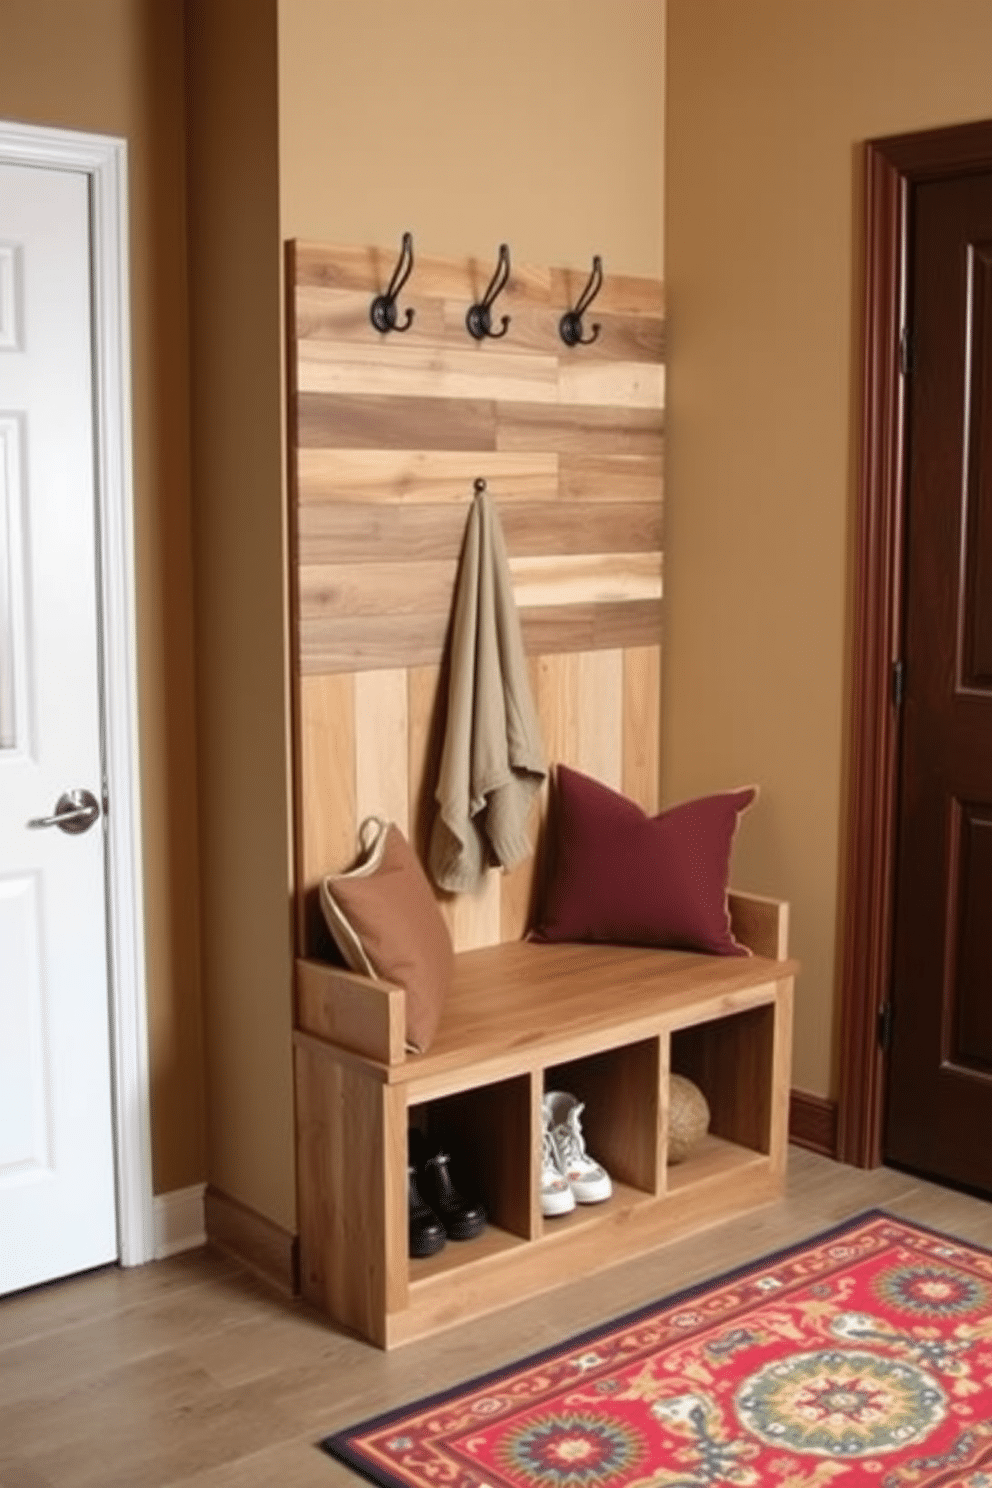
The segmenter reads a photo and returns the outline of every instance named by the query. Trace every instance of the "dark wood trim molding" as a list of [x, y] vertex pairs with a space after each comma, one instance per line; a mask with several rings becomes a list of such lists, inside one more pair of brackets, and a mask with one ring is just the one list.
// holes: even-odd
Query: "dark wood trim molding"
[[790, 1093], [789, 1118], [789, 1142], [834, 1159], [837, 1154], [837, 1127], [838, 1109], [837, 1102], [793, 1088]]
[[210, 1185], [205, 1194], [205, 1226], [209, 1243], [228, 1254], [282, 1292], [291, 1295], [299, 1294], [298, 1237], [257, 1212]]
[[992, 168], [992, 123], [979, 123], [868, 142], [866, 153], [865, 285], [863, 331], [862, 441], [858, 496], [854, 642], [841, 1003], [841, 1076], [838, 1109], [837, 1157], [856, 1166], [876, 1166], [882, 1159], [885, 1066], [876, 1033], [879, 1010], [888, 997], [892, 947], [893, 877], [899, 736], [892, 696], [892, 667], [901, 645], [904, 502], [904, 402], [899, 341], [905, 320], [906, 259], [912, 184], [920, 181]]
[[897, 739], [890, 680], [898, 649], [898, 587], [901, 541], [903, 401], [898, 348], [904, 311], [905, 186], [898, 173], [876, 144], [868, 145], [866, 161], [866, 232], [862, 448], [858, 504], [857, 563], [850, 787], [847, 849], [841, 1038], [841, 1074], [838, 1110], [838, 1157], [855, 1165], [872, 1166], [880, 1161], [883, 1063], [876, 1036], [878, 1010], [885, 998], [890, 963], [891, 877]]

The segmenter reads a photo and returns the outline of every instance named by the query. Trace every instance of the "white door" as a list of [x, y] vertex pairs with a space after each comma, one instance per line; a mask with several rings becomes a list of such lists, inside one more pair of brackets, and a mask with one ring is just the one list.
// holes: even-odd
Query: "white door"
[[[0, 164], [0, 1294], [113, 1260], [118, 1253], [111, 1081], [101, 733], [91, 281], [90, 184], [86, 172]], [[69, 833], [60, 826], [29, 825], [53, 815], [63, 794], [85, 791], [96, 799], [98, 819], [85, 830]]]

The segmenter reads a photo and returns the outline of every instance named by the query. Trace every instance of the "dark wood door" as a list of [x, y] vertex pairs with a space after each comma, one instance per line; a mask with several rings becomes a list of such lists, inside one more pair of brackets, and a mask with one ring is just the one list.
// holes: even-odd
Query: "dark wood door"
[[907, 481], [902, 728], [894, 924], [891, 1049], [884, 1149], [886, 1158], [924, 1173], [992, 1192], [992, 171], [914, 184], [909, 199]]

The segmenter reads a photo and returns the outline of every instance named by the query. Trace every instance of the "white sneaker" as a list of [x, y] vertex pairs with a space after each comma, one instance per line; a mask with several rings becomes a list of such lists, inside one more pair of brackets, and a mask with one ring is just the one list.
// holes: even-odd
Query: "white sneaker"
[[564, 1174], [576, 1200], [581, 1203], [596, 1203], [608, 1199], [612, 1193], [611, 1179], [605, 1169], [587, 1154], [580, 1119], [584, 1106], [575, 1097], [563, 1092], [547, 1092], [544, 1097], [543, 1106], [546, 1128], [550, 1130], [551, 1142], [560, 1172]]
[[557, 1216], [573, 1211], [575, 1207], [575, 1197], [568, 1181], [559, 1167], [550, 1131], [545, 1124], [543, 1135], [541, 1182], [541, 1199], [542, 1215], [550, 1217]]

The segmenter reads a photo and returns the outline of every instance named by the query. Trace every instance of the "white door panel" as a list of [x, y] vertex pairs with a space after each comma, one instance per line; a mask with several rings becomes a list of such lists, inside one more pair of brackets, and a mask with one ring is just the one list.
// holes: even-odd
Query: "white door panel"
[[117, 1255], [109, 1032], [103, 823], [78, 836], [27, 823], [51, 815], [62, 792], [84, 788], [102, 798], [101, 725], [97, 595], [89, 187], [86, 173], [0, 165], [0, 1293], [109, 1261]]

